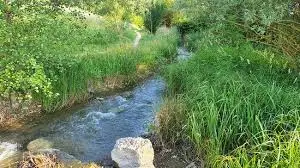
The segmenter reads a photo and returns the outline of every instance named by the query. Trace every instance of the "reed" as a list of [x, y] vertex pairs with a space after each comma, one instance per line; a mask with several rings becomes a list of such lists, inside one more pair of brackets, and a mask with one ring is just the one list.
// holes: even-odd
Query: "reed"
[[89, 52], [79, 52], [73, 56], [76, 62], [66, 69], [64, 72], [60, 73], [56, 76], [57, 80], [53, 84], [54, 92], [60, 95], [54, 99], [44, 99], [44, 108], [48, 111], [58, 110], [59, 109], [70, 106], [75, 103], [86, 100], [89, 96], [88, 89], [89, 91], [89, 81], [93, 80], [97, 80], [98, 83], [103, 83], [105, 77], [112, 77], [125, 76], [130, 81], [123, 81], [126, 83], [134, 84], [139, 80], [139, 76], [145, 76], [138, 71], [138, 64], [147, 67], [148, 71], [153, 71], [158, 68], [158, 66], [175, 56], [177, 39], [176, 31], [172, 30], [170, 33], [153, 35], [145, 34], [145, 39], [142, 39], [137, 49], [133, 47], [133, 41], [123, 43], [121, 42], [111, 44], [106, 47], [99, 49], [99, 45], [89, 45], [83, 50]]
[[164, 72], [169, 88], [169, 97], [174, 99], [173, 102], [179, 102], [184, 105], [184, 109], [177, 107], [179, 103], [168, 103], [160, 114], [161, 135], [165, 135], [165, 139], [175, 143], [184, 140], [192, 142], [197, 152], [205, 155], [207, 167], [300, 167], [300, 151], [299, 131], [300, 115], [299, 111], [300, 103], [300, 92], [298, 75], [285, 66], [281, 56], [277, 56], [266, 50], [257, 50], [250, 44], [245, 44], [238, 47], [215, 45], [204, 47], [194, 54], [193, 58], [187, 62], [172, 65]]

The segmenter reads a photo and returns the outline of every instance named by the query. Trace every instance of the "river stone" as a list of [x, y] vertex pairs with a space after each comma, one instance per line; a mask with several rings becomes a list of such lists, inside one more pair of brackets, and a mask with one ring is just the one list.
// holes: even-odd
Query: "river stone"
[[53, 143], [44, 138], [40, 138], [35, 140], [34, 140], [30, 142], [27, 146], [27, 149], [31, 152], [39, 152], [37, 151], [45, 149], [49, 149], [53, 148]]
[[111, 154], [112, 160], [113, 160], [117, 163], [120, 168], [154, 168], [153, 162], [154, 158], [154, 151], [150, 140], [148, 139], [144, 139], [139, 137], [137, 138], [127, 137], [129, 138], [124, 138], [118, 139]]

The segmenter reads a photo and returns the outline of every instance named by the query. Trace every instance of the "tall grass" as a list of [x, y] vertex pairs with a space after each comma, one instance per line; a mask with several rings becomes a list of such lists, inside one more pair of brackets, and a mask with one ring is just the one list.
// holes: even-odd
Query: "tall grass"
[[[164, 75], [169, 86], [169, 99], [175, 103], [168, 103], [160, 115], [160, 131], [164, 139], [174, 142], [185, 140], [191, 141], [194, 145], [196, 151], [205, 155], [207, 167], [300, 167], [300, 139], [299, 135], [300, 111], [300, 90], [299, 75], [291, 71], [286, 64], [286, 60], [266, 50], [262, 51], [253, 48], [251, 44], [244, 43], [236, 47], [221, 45], [209, 45], [196, 53], [189, 62], [172, 65], [166, 70]], [[180, 103], [182, 108], [176, 108]]]
[[133, 84], [137, 81], [139, 76], [144, 74], [139, 74], [137, 67], [140, 65], [145, 65], [150, 72], [159, 66], [158, 65], [169, 59], [175, 55], [177, 38], [175, 30], [170, 32], [171, 33], [165, 34], [151, 35], [145, 34], [146, 40], [142, 39], [137, 49], [133, 47], [133, 41], [126, 42], [112, 43], [106, 47], [99, 48], [99, 44], [88, 45], [84, 50], [88, 52], [80, 52], [74, 55], [77, 62], [62, 73], [57, 76], [58, 80], [54, 83], [55, 92], [61, 94], [56, 99], [45, 102], [44, 104], [47, 109], [57, 110], [57, 109], [68, 106], [78, 101], [88, 98], [89, 81], [96, 80], [101, 83], [105, 77], [112, 77], [125, 76], [127, 79], [126, 83]]

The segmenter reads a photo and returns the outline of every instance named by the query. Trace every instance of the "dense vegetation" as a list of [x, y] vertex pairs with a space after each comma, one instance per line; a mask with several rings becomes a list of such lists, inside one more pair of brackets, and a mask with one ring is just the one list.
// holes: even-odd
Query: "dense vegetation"
[[160, 115], [160, 134], [168, 142], [179, 145], [183, 141], [188, 141], [193, 144], [195, 151], [199, 155], [194, 158], [204, 159], [205, 167], [288, 167], [295, 168], [300, 166], [300, 140], [299, 127], [300, 119], [299, 104], [300, 98], [299, 67], [300, 45], [299, 2], [291, 1], [268, 1], [258, 0], [246, 1], [196, 0], [194, 1], [177, 1], [178, 8], [181, 12], [181, 18], [178, 23], [179, 29], [182, 33], [187, 33], [186, 41], [188, 47], [194, 51], [193, 58], [187, 62], [175, 64], [168, 67], [164, 74], [169, 87], [168, 97]]
[[[132, 46], [136, 35], [133, 27], [122, 20], [112, 22], [110, 13], [101, 17], [82, 9], [93, 6], [90, 1], [81, 2], [67, 1], [41, 1], [34, 2], [16, 1], [1, 1], [0, 38], [0, 43], [1, 47], [0, 54], [1, 58], [0, 63], [0, 100], [8, 103], [0, 103], [0, 106], [10, 106], [10, 111], [5, 108], [1, 107], [1, 112], [8, 111], [19, 113], [29, 108], [31, 104], [36, 104], [41, 105], [43, 110], [48, 111], [54, 111], [89, 98], [89, 92], [97, 91], [109, 77], [119, 78], [124, 87], [132, 85], [142, 77], [175, 54], [177, 39], [175, 31], [163, 32], [153, 35], [143, 32], [144, 36], [137, 49]], [[1, 121], [6, 120], [1, 113]]]
[[[194, 53], [191, 59], [186, 62], [180, 62], [164, 67], [163, 74], [168, 85], [168, 90], [165, 103], [159, 114], [159, 132], [164, 141], [174, 145], [180, 145], [184, 142], [189, 142], [194, 148], [195, 155], [193, 159], [203, 159], [206, 167], [300, 167], [300, 136], [299, 132], [300, 114], [300, 85], [299, 81], [300, 57], [300, 2], [296, 0], [135, 0], [75, 0], [43, 0], [39, 1], [1, 0], [0, 8], [0, 124], [13, 114], [21, 114], [33, 105], [35, 105], [45, 111], [53, 111], [87, 99], [91, 93], [105, 90], [105, 83], [110, 80], [118, 80], [126, 87], [133, 85], [172, 58], [177, 44], [177, 35], [174, 29], [159, 31], [159, 27], [163, 25], [167, 27], [176, 26], [187, 48]], [[133, 48], [133, 42], [138, 30], [144, 34], [138, 48]]]

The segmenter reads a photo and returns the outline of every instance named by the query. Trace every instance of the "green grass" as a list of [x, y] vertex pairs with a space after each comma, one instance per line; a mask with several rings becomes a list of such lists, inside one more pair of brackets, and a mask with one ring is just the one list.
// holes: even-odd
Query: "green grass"
[[168, 100], [160, 115], [160, 131], [163, 138], [170, 142], [177, 143], [183, 140], [191, 141], [197, 152], [205, 158], [206, 167], [282, 167], [296, 168], [300, 166], [300, 138], [299, 134], [300, 114], [300, 90], [299, 75], [287, 68], [285, 59], [266, 50], [262, 51], [253, 48], [251, 44], [244, 43], [236, 47], [225, 45], [205, 45], [187, 62], [175, 64], [168, 67], [164, 74], [169, 87], [169, 93]]
[[87, 94], [88, 86], [87, 84], [89, 80], [94, 79], [101, 81], [104, 77], [116, 76], [121, 75], [130, 77], [128, 82], [133, 84], [138, 80], [138, 76], [144, 74], [139, 74], [137, 68], [138, 65], [144, 65], [151, 71], [155, 69], [160, 65], [168, 60], [175, 53], [177, 40], [176, 34], [173, 30], [170, 34], [162, 35], [162, 34], [154, 36], [150, 35], [145, 36], [151, 36], [144, 40], [142, 39], [137, 49], [133, 48], [133, 41], [126, 43], [112, 44], [103, 49], [100, 49], [95, 46], [87, 46], [87, 51], [79, 54], [78, 63], [69, 68], [68, 70], [63, 73], [59, 74], [57, 82], [55, 84], [55, 92], [60, 93], [60, 96], [48, 106], [52, 109], [60, 108], [68, 105], [71, 97], [71, 101], [76, 101], [82, 99], [83, 96]]

